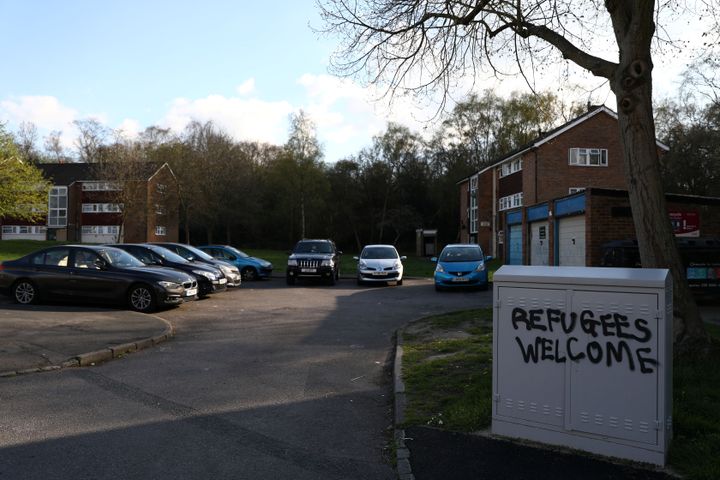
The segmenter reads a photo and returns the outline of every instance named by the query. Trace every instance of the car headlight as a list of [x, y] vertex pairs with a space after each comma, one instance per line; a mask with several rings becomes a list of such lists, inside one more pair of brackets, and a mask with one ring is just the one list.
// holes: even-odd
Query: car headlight
[[439, 273], [444, 273], [445, 271], [443, 267], [439, 262], [436, 267], [435, 271]]
[[272, 268], [272, 263], [268, 262], [265, 262], [262, 266], [265, 268]]
[[476, 271], [480, 272], [485, 270], [485, 266], [484, 262], [481, 262], [476, 269]]
[[367, 267], [367, 265], [364, 261], [360, 260], [358, 264], [358, 268], [363, 269]]
[[297, 266], [297, 260], [293, 259], [288, 259], [288, 266]]
[[168, 281], [157, 281], [158, 285], [166, 289], [177, 289], [181, 287], [181, 285], [177, 283]]
[[398, 261], [397, 261], [393, 264], [393, 268], [396, 269], [396, 270], [401, 268], [402, 267], [402, 263]]
[[[239, 271], [228, 266], [223, 265], [219, 265], [221, 271], [227, 276], [234, 274], [232, 273], [238, 273]], [[234, 272], [233, 270], [234, 270], [236, 271]]]
[[200, 275], [212, 281], [216, 280], [216, 275], [210, 272], [199, 270], [193, 270], [193, 273]]
[[333, 260], [331, 259], [325, 259], [327, 260], [322, 260], [321, 265], [322, 266], [329, 267], [333, 267], [334, 265]]

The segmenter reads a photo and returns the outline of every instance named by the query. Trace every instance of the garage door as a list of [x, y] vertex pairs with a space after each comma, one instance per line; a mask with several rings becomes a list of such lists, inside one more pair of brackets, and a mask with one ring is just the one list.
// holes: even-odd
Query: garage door
[[583, 214], [578, 216], [568, 217], [559, 219], [558, 230], [558, 257], [560, 266], [585, 266], [585, 253], [586, 249], [585, 240], [585, 218]]
[[508, 255], [508, 264], [513, 265], [523, 265], [522, 250], [522, 244], [523, 240], [522, 235], [522, 225], [520, 224], [509, 226], [509, 237], [508, 244], [509, 248]]
[[547, 266], [549, 263], [549, 250], [548, 227], [548, 223], [546, 220], [541, 222], [534, 222], [530, 224], [530, 265], [536, 265]]

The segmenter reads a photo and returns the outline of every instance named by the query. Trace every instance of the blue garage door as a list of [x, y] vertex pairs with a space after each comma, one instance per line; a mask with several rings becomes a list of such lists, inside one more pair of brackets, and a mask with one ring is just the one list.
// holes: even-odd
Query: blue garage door
[[510, 227], [508, 232], [509, 236], [508, 244], [509, 248], [508, 255], [508, 264], [513, 265], [523, 265], [522, 247], [523, 243], [522, 224], [508, 226]]

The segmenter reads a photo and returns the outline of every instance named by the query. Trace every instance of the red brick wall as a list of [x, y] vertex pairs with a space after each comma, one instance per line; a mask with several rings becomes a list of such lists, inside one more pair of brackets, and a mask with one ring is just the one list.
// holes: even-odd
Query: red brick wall
[[[601, 112], [539, 147], [536, 152], [525, 154], [523, 162], [523, 169], [528, 169], [525, 173], [524, 191], [525, 205], [529, 205], [568, 195], [570, 187], [588, 187], [626, 189], [623, 161], [623, 154], [620, 145], [619, 128], [617, 120], [605, 113]], [[569, 166], [569, 148], [603, 148], [608, 150], [608, 166]]]

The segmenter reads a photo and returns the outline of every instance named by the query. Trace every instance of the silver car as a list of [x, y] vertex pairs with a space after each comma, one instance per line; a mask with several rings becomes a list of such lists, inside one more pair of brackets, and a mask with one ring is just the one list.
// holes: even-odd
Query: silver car
[[390, 245], [367, 245], [363, 249], [359, 257], [352, 257], [358, 261], [357, 274], [357, 279], [358, 285], [381, 282], [385, 283], [390, 282], [396, 282], [397, 285], [402, 285], [403, 273], [403, 266], [402, 261], [406, 260], [406, 256], [400, 256], [394, 246]]

